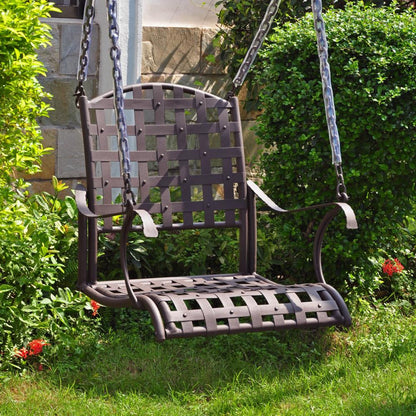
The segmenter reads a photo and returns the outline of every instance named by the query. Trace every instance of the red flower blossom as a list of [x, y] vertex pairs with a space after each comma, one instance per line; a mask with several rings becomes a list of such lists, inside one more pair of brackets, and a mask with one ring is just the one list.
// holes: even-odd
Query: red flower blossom
[[91, 300], [91, 305], [93, 309], [93, 311], [92, 315], [95, 316], [98, 314], [98, 310], [100, 307], [100, 306], [95, 300]]
[[45, 345], [49, 345], [44, 340], [40, 339], [38, 339], [31, 341], [28, 345], [30, 350], [29, 351], [29, 355], [37, 355], [41, 353]]
[[18, 357], [25, 359], [28, 357], [29, 351], [24, 347], [20, 349], [15, 352], [15, 355]]
[[391, 277], [394, 273], [399, 273], [403, 271], [404, 267], [396, 257], [393, 261], [389, 259], [386, 259], [383, 264], [382, 267], [383, 272], [387, 274], [387, 275]]

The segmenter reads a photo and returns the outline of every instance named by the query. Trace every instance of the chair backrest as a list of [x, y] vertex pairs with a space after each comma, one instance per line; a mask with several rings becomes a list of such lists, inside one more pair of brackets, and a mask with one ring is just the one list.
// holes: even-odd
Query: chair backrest
[[[149, 83], [125, 87], [125, 107], [131, 166], [131, 186], [137, 201], [137, 208], [142, 208], [153, 214], [161, 229], [178, 228], [245, 227], [247, 212], [246, 176], [241, 126], [237, 97], [226, 100], [194, 88], [162, 83]], [[119, 154], [117, 142], [117, 131], [114, 113], [112, 92], [91, 100], [81, 97], [80, 106], [85, 148], [88, 198], [90, 209], [98, 214], [113, 212], [117, 203], [122, 213], [121, 198], [124, 184], [120, 172]], [[103, 227], [109, 231], [113, 226], [110, 217]]]

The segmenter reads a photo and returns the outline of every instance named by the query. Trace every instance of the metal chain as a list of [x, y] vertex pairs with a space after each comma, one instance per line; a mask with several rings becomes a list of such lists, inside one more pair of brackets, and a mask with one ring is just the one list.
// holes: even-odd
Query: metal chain
[[115, 110], [117, 126], [121, 173], [124, 183], [123, 201], [126, 206], [130, 202], [135, 203], [135, 199], [131, 187], [130, 162], [129, 147], [124, 107], [124, 101], [121, 62], [120, 63], [121, 54], [121, 50], [119, 42], [119, 29], [117, 21], [117, 0], [107, 0], [109, 27], [109, 34], [112, 44], [110, 55], [113, 65], [114, 95]]
[[253, 41], [236, 75], [233, 80], [233, 84], [235, 88], [239, 87], [243, 84], [246, 77], [257, 55], [259, 50], [263, 43], [273, 23], [274, 18], [280, 6], [281, 0], [272, 0], [269, 5], [267, 9], [264, 17], [261, 23]]
[[314, 19], [314, 23], [317, 40], [318, 53], [320, 62], [320, 69], [325, 109], [328, 130], [332, 153], [332, 162], [335, 166], [337, 181], [337, 198], [344, 201], [348, 200], [341, 164], [342, 163], [340, 142], [338, 130], [336, 122], [336, 116], [330, 69], [328, 58], [328, 47], [324, 21], [322, 15], [322, 0], [311, 0]]
[[77, 79], [79, 82], [74, 94], [76, 97], [76, 106], [79, 107], [79, 97], [85, 94], [83, 83], [87, 80], [88, 72], [89, 57], [89, 53], [91, 42], [92, 32], [95, 10], [95, 0], [87, 0], [84, 9], [84, 14], [81, 40], [77, 75]]
[[312, 7], [314, 19], [315, 30], [317, 39], [318, 53], [320, 62], [320, 69], [322, 84], [323, 95], [329, 135], [332, 151], [332, 161], [335, 165], [341, 163], [341, 157], [339, 137], [336, 122], [336, 118], [331, 78], [330, 68], [328, 60], [328, 45], [325, 30], [325, 26], [322, 15], [322, 4], [321, 0], [312, 0]]

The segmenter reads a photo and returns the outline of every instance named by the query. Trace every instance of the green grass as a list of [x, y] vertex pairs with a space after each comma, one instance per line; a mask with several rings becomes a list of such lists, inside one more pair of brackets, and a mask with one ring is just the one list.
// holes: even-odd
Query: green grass
[[131, 330], [125, 333], [112, 333], [104, 337], [91, 334], [74, 341], [74, 347], [50, 360], [50, 368], [41, 372], [29, 371], [20, 376], [2, 372], [3, 383], [0, 389], [0, 415], [158, 415], [274, 415], [395, 415], [416, 415], [416, 314], [404, 316], [392, 308], [385, 308], [360, 316], [349, 331], [294, 332], [255, 334], [168, 341], [160, 345], [146, 337], [136, 336]]

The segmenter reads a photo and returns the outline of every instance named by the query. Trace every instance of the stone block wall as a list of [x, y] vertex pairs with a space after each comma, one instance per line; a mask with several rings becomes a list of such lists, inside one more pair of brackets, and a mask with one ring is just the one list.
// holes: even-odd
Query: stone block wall
[[[42, 171], [38, 174], [28, 178], [32, 185], [32, 192], [47, 191], [52, 192], [51, 179], [53, 175], [67, 183], [69, 187], [74, 188], [77, 182], [85, 177], [84, 159], [79, 114], [75, 106], [74, 93], [77, 83], [76, 77], [78, 69], [78, 60], [79, 46], [82, 27], [82, 21], [74, 19], [48, 19], [47, 23], [51, 26], [52, 44], [46, 48], [39, 50], [39, 59], [45, 64], [48, 75], [40, 80], [46, 91], [52, 94], [52, 98], [49, 103], [53, 109], [48, 118], [40, 119], [40, 125], [44, 139], [43, 146], [53, 149], [50, 154], [42, 158]], [[98, 78], [99, 47], [93, 47], [90, 53], [90, 63], [86, 88], [88, 93], [91, 97], [96, 94]], [[93, 33], [93, 44], [98, 46], [99, 26], [95, 25]]]
[[[42, 172], [30, 178], [33, 193], [43, 190], [51, 192], [51, 178], [53, 174], [68, 184], [71, 189], [85, 177], [82, 140], [78, 110], [75, 108], [73, 94], [77, 84], [76, 78], [78, 63], [78, 53], [82, 22], [71, 19], [50, 19], [49, 23], [52, 29], [53, 40], [51, 46], [38, 52], [47, 69], [47, 76], [41, 80], [46, 90], [53, 95], [51, 105], [54, 109], [47, 118], [40, 121], [44, 137], [44, 146], [52, 148], [52, 152], [43, 159]], [[142, 82], [173, 82], [204, 89], [220, 96], [225, 96], [230, 87], [228, 79], [212, 42], [216, 29], [203, 28], [157, 27], [143, 27]], [[88, 97], [94, 97], [97, 93], [100, 52], [97, 46], [91, 48], [89, 73], [86, 85]], [[250, 128], [254, 122], [248, 118], [242, 122], [245, 134], [247, 160], [251, 161], [256, 151], [255, 137]], [[93, 44], [98, 46], [99, 28], [95, 26]], [[216, 60], [207, 60], [207, 55]]]

